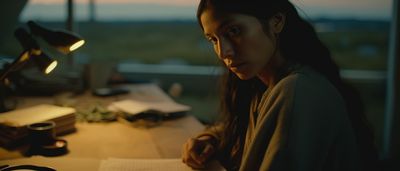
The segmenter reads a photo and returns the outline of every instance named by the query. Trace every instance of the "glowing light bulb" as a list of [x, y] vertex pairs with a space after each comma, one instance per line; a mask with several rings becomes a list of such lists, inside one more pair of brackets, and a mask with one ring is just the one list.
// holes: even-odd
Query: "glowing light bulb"
[[57, 61], [53, 61], [47, 68], [46, 67], [45, 74], [48, 74], [54, 70], [54, 69], [57, 65]]
[[82, 46], [85, 42], [84, 40], [81, 40], [72, 45], [69, 49], [71, 51], [73, 51]]

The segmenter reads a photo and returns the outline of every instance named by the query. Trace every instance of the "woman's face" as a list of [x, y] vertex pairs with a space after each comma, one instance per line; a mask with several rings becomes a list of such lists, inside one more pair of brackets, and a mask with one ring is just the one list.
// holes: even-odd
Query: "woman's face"
[[218, 13], [210, 9], [206, 9], [201, 15], [200, 19], [203, 27], [206, 38], [213, 44], [215, 52], [228, 68], [237, 75], [240, 79], [245, 80], [255, 77], [265, 69], [268, 63], [273, 56], [276, 50], [276, 42], [274, 36], [266, 34], [262, 25], [257, 18], [249, 15], [225, 13]]

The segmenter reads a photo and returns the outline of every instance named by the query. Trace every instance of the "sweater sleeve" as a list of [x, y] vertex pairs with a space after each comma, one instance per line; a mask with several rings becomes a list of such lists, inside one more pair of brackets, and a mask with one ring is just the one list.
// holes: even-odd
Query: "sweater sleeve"
[[213, 143], [216, 148], [216, 151], [213, 159], [217, 160], [222, 166], [228, 170], [238, 170], [238, 169], [240, 165], [241, 156], [240, 145], [238, 142], [222, 142], [222, 138], [223, 138], [222, 134], [226, 131], [224, 126], [222, 123], [215, 125], [208, 128], [202, 133], [196, 137], [209, 136], [213, 137], [213, 141], [210, 143]]
[[[198, 138], [204, 136], [209, 136], [213, 138], [213, 146], [214, 144], [217, 148], [220, 147], [221, 137], [222, 139], [223, 125], [221, 124], [216, 124], [208, 127], [201, 133], [196, 136], [196, 138]], [[218, 152], [218, 149], [217, 150]]]

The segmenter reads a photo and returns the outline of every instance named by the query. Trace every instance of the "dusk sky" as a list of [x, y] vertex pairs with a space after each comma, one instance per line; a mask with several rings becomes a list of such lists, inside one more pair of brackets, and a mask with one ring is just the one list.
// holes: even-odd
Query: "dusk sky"
[[[137, 19], [141, 20], [152, 19], [195, 19], [195, 12], [198, 0], [95, 0], [97, 5], [96, 16], [98, 20], [110, 20], [119, 19], [128, 20]], [[290, 0], [294, 3], [301, 9], [301, 14], [306, 15], [311, 18], [322, 17], [349, 18], [372, 19], [389, 19], [391, 14], [392, 0]], [[21, 15], [22, 20], [32, 19], [53, 20], [59, 20], [65, 18], [65, 8], [66, 0], [29, 0], [24, 10]], [[86, 20], [88, 17], [88, 5], [89, 0], [75, 0], [76, 4], [75, 15], [78, 20]]]
[[[118, 4], [125, 3], [123, 4], [130, 3], [134, 3], [161, 4], [176, 5], [193, 6], [197, 4], [197, 0], [95, 0], [96, 3]], [[55, 4], [64, 3], [67, 1], [65, 0], [29, 0], [30, 3], [39, 4]], [[74, 0], [74, 2], [79, 3], [87, 3], [90, 1], [88, 0]]]

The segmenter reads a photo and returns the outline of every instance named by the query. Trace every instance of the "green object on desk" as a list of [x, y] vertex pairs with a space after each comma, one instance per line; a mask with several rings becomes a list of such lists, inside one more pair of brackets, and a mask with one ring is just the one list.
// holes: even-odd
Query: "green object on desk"
[[86, 109], [77, 110], [76, 115], [78, 123], [79, 122], [107, 122], [116, 121], [117, 115], [113, 112], [109, 111], [101, 105], [100, 104], [96, 104], [92, 106], [85, 110]]

